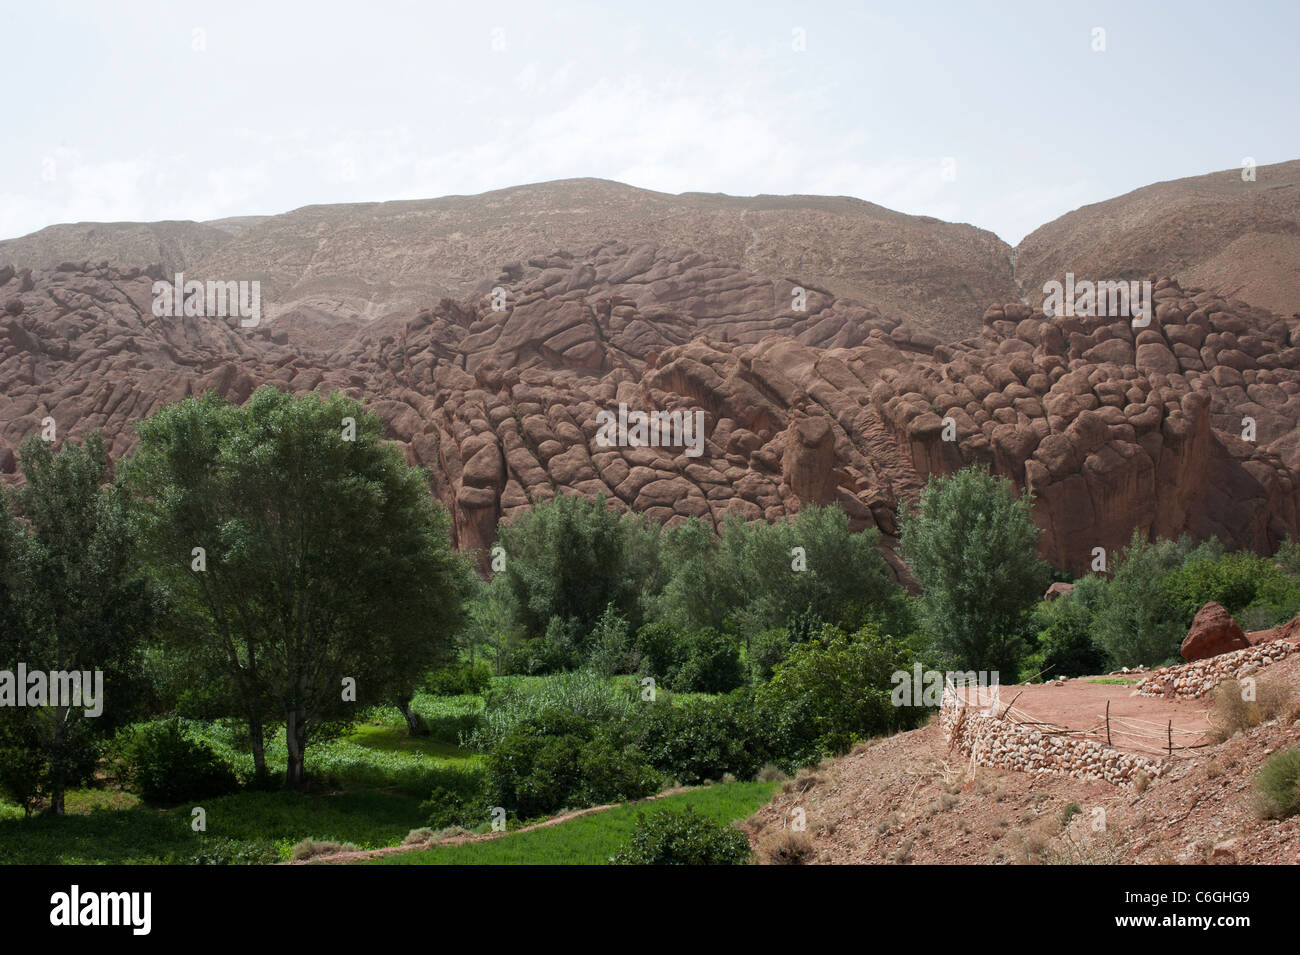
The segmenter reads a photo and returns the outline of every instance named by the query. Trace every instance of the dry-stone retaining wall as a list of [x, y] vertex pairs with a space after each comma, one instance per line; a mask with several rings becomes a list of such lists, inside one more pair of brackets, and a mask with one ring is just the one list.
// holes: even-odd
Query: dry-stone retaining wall
[[949, 688], [944, 695], [940, 712], [941, 726], [954, 749], [973, 757], [975, 764], [1027, 772], [1057, 772], [1088, 780], [1100, 780], [1124, 787], [1132, 787], [1140, 774], [1149, 780], [1161, 775], [1169, 764], [1156, 758], [1124, 753], [1087, 738], [1054, 734], [1013, 722], [982, 708], [967, 704]]
[[1277, 640], [1181, 665], [1160, 668], [1153, 671], [1138, 683], [1138, 694], [1146, 696], [1174, 696], [1184, 698], [1198, 698], [1208, 693], [1222, 681], [1242, 678], [1276, 662], [1300, 649], [1300, 643], [1287, 640]]

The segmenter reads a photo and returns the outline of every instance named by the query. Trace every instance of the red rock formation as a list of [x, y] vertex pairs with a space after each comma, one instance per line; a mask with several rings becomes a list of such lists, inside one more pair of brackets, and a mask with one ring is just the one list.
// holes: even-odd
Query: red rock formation
[[[781, 520], [809, 504], [839, 503], [857, 528], [878, 527], [892, 547], [898, 503], [914, 499], [928, 476], [980, 461], [1034, 492], [1043, 552], [1057, 567], [1086, 571], [1094, 546], [1116, 549], [1136, 530], [1164, 536], [1217, 534], [1226, 546], [1270, 550], [1297, 527], [1296, 467], [1300, 465], [1300, 355], [1286, 320], [1165, 281], [1157, 284], [1157, 319], [1135, 336], [1125, 321], [1042, 316], [1019, 304], [991, 308], [981, 337], [947, 345], [867, 306], [847, 302], [808, 283], [807, 311], [790, 310], [789, 279], [772, 280], [688, 250], [604, 243], [583, 254], [556, 253], [506, 268], [482, 285], [483, 295], [357, 326], [323, 316], [242, 329], [236, 320], [153, 317], [150, 272], [71, 264], [40, 272], [1, 269], [0, 363], [0, 469], [13, 476], [15, 448], [53, 416], [60, 440], [99, 428], [117, 457], [133, 447], [135, 422], [167, 402], [211, 389], [239, 402], [265, 381], [298, 392], [339, 390], [368, 402], [412, 461], [429, 468], [431, 491], [451, 510], [457, 544], [479, 550], [493, 539], [497, 522], [558, 493], [600, 495], [664, 524], [699, 516], [715, 526], [731, 513], [750, 519]], [[640, 446], [601, 443], [598, 415], [622, 404], [634, 411], [703, 416], [701, 455], [651, 439]], [[1256, 442], [1241, 440], [1241, 417], [1256, 419]], [[493, 310], [492, 288], [506, 289], [505, 308]]]
[[1180, 653], [1186, 661], [1191, 662], [1246, 648], [1251, 645], [1239, 626], [1225, 608], [1217, 603], [1211, 602], [1202, 607], [1194, 619], [1190, 630], [1180, 647]]

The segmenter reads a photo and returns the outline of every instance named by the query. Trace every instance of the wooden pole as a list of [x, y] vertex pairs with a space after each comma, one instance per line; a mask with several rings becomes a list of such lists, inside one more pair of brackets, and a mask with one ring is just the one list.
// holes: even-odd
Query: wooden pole
[[1110, 701], [1107, 699], [1106, 708], [1106, 722], [1107, 740], [1108, 746], [1112, 745], [1110, 724], [1109, 717]]
[[1169, 755], [1172, 756], [1172, 721], [1170, 720], [1168, 725]]

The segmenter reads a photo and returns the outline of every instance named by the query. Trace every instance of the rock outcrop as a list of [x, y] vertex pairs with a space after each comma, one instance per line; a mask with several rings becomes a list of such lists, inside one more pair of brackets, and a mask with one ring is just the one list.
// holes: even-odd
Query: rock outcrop
[[[60, 441], [98, 428], [118, 458], [132, 449], [136, 422], [166, 402], [210, 390], [239, 402], [264, 382], [298, 392], [338, 390], [368, 402], [412, 461], [429, 469], [431, 490], [451, 511], [458, 545], [480, 550], [493, 540], [497, 523], [559, 493], [599, 496], [667, 525], [698, 517], [716, 526], [730, 515], [775, 522], [811, 504], [840, 504], [856, 528], [876, 527], [892, 549], [899, 503], [914, 500], [928, 477], [980, 461], [1035, 494], [1044, 555], [1058, 567], [1086, 571], [1096, 547], [1118, 549], [1132, 533], [1218, 535], [1226, 546], [1270, 550], [1298, 528], [1295, 468], [1300, 467], [1300, 353], [1288, 320], [1165, 280], [1157, 283], [1155, 321], [1135, 333], [1127, 321], [1049, 317], [1018, 304], [989, 308], [980, 336], [949, 344], [889, 314], [794, 277], [772, 278], [689, 249], [608, 241], [587, 249], [532, 256], [484, 279], [480, 294], [361, 324], [313, 312], [245, 329], [236, 319], [154, 317], [151, 286], [163, 271], [69, 262], [47, 270], [0, 269], [0, 470], [14, 480], [17, 447], [52, 417]], [[641, 441], [603, 442], [599, 415], [620, 409], [655, 416]], [[1255, 420], [1255, 441], [1241, 439], [1244, 417]], [[801, 311], [793, 307], [796, 284], [807, 290]]]
[[1244, 633], [1228, 611], [1218, 603], [1211, 602], [1204, 605], [1195, 617], [1188, 634], [1180, 644], [1180, 654], [1185, 661], [1192, 662], [1244, 649], [1251, 645]]

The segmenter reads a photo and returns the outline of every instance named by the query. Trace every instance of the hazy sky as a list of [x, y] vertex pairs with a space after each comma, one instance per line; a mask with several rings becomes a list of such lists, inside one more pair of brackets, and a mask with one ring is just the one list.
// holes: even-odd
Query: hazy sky
[[[56, 222], [213, 218], [282, 212], [305, 204], [435, 197], [566, 177], [597, 176], [664, 191], [849, 194], [905, 212], [975, 223], [1015, 243], [1035, 227], [1071, 209], [1150, 183], [1221, 169], [1300, 158], [1295, 41], [1300, 32], [1300, 3], [1007, 2], [987, 4], [905, 0], [899, 3], [441, 3], [231, 2], [86, 3], [45, 0], [6, 8], [0, 87], [5, 91], [0, 160], [0, 237], [14, 237]], [[1104, 28], [1104, 52], [1095, 52], [1094, 28]]]

